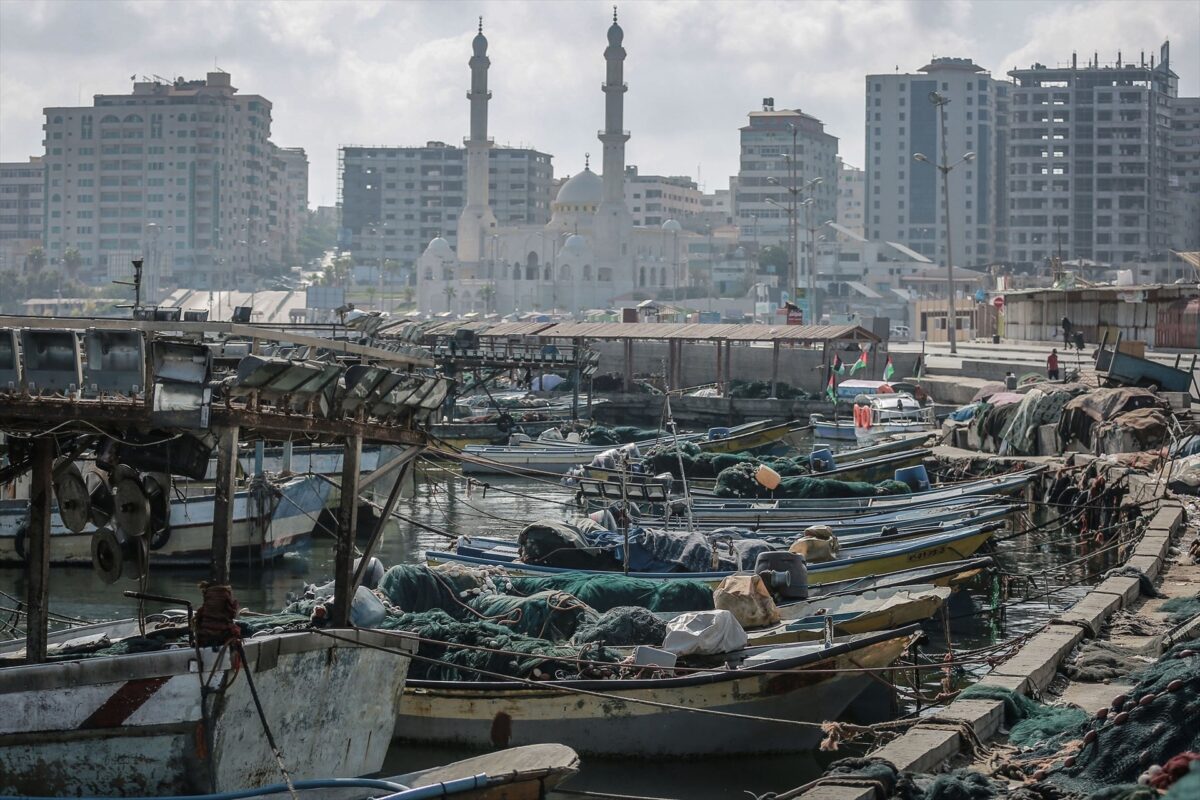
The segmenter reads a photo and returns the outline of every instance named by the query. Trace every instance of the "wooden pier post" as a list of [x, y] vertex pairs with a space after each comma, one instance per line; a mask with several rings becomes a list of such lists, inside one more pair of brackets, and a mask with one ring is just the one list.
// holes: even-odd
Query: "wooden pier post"
[[26, 662], [30, 664], [44, 663], [46, 659], [48, 632], [48, 594], [52, 475], [55, 442], [53, 438], [43, 436], [35, 439], [34, 446], [30, 495], [30, 521], [28, 534], [26, 648]]
[[362, 582], [368, 562], [376, 549], [398, 501], [404, 492], [404, 486], [421, 451], [416, 447], [406, 449], [399, 458], [406, 458], [398, 468], [394, 482], [384, 505], [379, 510], [380, 517], [361, 555], [358, 566], [354, 571], [349, 591], [354, 593]]
[[627, 337], [624, 341], [625, 369], [624, 380], [624, 393], [629, 394], [634, 393], [633, 384], [634, 369], [633, 368], [633, 344], [632, 339]]
[[770, 398], [778, 398], [778, 393], [777, 389], [778, 383], [778, 377], [780, 354], [780, 343], [778, 339], [773, 342], [772, 349], [772, 364], [771, 383]]
[[335, 595], [333, 615], [333, 625], [337, 627], [348, 627], [352, 598], [351, 594], [353, 581], [353, 550], [356, 532], [362, 441], [361, 435], [352, 435], [345, 438], [335, 561]]
[[239, 428], [235, 425], [218, 429], [218, 447], [210, 573], [210, 580], [217, 584], [228, 584], [230, 579], [231, 555], [231, 536], [233, 521], [234, 500], [236, 491], [237, 453]]

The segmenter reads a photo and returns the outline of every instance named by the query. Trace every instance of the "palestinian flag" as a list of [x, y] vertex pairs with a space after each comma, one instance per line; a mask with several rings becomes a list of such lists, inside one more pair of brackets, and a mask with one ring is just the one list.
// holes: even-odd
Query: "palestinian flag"
[[860, 370], [868, 367], [867, 354], [866, 350], [861, 350], [859, 358], [850, 368], [850, 375], [853, 375]]
[[891, 381], [895, 371], [891, 356], [889, 354], [883, 374], [883, 381]]
[[834, 374], [841, 375], [845, 374], [845, 370], [846, 368], [839, 355], [835, 353], [832, 365], [832, 371]]
[[829, 379], [826, 392], [828, 399], [832, 402], [836, 402], [836, 390], [835, 375], [831, 372]]

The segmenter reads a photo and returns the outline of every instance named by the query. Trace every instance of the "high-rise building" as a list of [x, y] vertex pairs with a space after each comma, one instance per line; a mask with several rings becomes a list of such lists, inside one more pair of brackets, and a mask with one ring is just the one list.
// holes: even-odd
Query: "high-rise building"
[[1200, 97], [1174, 98], [1171, 138], [1172, 142], [1172, 159], [1169, 180], [1169, 199], [1173, 223], [1171, 239], [1171, 248], [1178, 251], [1200, 251]]
[[68, 249], [77, 249], [82, 257], [80, 276], [98, 283], [129, 274], [130, 259], [147, 257], [150, 283], [205, 288], [234, 286], [239, 276], [270, 265], [273, 230], [269, 212], [272, 164], [270, 133], [272, 103], [260, 95], [238, 93], [227, 72], [209, 72], [204, 80], [135, 80], [131, 94], [96, 94], [93, 106], [45, 108], [46, 221], [43, 238], [50, 262], [57, 262]]
[[282, 148], [273, 146], [273, 176], [271, 209], [274, 220], [272, 240], [272, 254], [277, 263], [289, 267], [298, 265], [299, 242], [308, 213], [308, 160], [304, 148]]
[[1009, 260], [1019, 265], [1039, 266], [1061, 251], [1064, 259], [1082, 259], [1114, 264], [1158, 258], [1168, 250], [1172, 221], [1168, 192], [1171, 165], [1172, 111], [1178, 79], [1169, 66], [1169, 50], [1164, 43], [1159, 64], [1142, 56], [1139, 63], [1128, 63], [1118, 52], [1115, 64], [1101, 64], [1097, 56], [1081, 67], [1074, 55], [1069, 63], [1055, 68], [1040, 64], [1011, 71], [1008, 154]]
[[[799, 189], [797, 219], [799, 246], [799, 276], [807, 275], [809, 254], [807, 229], [835, 219], [837, 208], [837, 164], [838, 138], [825, 132], [821, 120], [799, 110], [775, 110], [773, 98], [764, 98], [763, 110], [749, 113], [749, 123], [740, 129], [740, 160], [734, 199], [735, 219], [744, 239], [753, 238], [759, 246], [786, 245], [789, 241], [789, 210], [792, 200], [791, 189]], [[810, 198], [811, 204], [799, 205]]]
[[[433, 140], [422, 147], [383, 147], [343, 146], [339, 152], [340, 245], [364, 263], [373, 264], [379, 259], [391, 259], [410, 269], [432, 239], [440, 237], [456, 245], [460, 216], [466, 206], [464, 173], [466, 150]], [[553, 171], [551, 155], [527, 148], [489, 147], [486, 151], [489, 163], [488, 193], [486, 201], [498, 225], [544, 224], [550, 220], [550, 204], [553, 197]]]
[[[995, 83], [987, 71], [968, 58], [936, 58], [913, 74], [882, 74], [866, 76], [865, 180], [866, 188], [864, 216], [865, 238], [899, 243], [944, 265], [946, 257], [946, 217], [948, 212], [955, 266], [978, 267], [993, 262], [997, 214], [995, 183], [1003, 172], [1003, 161], [997, 149]], [[943, 146], [951, 165], [970, 152], [973, 156], [952, 169], [949, 180], [949, 208], [944, 202], [940, 171], [933, 165], [942, 163]], [[942, 138], [939, 107], [930, 100], [934, 92], [945, 100], [946, 142]], [[933, 163], [920, 163], [913, 159], [918, 152]]]
[[[865, 171], [847, 164], [838, 156], [837, 205], [836, 222], [857, 237], [864, 237]], [[839, 232], [839, 239], [848, 236]]]
[[43, 193], [44, 181], [44, 166], [41, 158], [35, 156], [24, 162], [0, 163], [0, 272], [9, 271], [22, 272], [25, 266], [25, 258], [32, 249], [42, 246], [42, 234], [44, 219]]
[[669, 219], [675, 219], [685, 227], [692, 228], [702, 210], [701, 199], [703, 194], [694, 180], [686, 176], [641, 175], [636, 164], [625, 167], [625, 202], [631, 213], [634, 226], [660, 226]]

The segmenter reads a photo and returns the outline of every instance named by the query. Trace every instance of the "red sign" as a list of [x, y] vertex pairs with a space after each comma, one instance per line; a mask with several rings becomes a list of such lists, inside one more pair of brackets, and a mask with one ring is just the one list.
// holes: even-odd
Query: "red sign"
[[787, 325], [804, 325], [803, 310], [795, 310], [793, 311], [788, 311], [787, 316]]
[[1005, 304], [1005, 300], [1003, 296], [997, 295], [993, 300], [993, 304], [998, 310], [1003, 308]]

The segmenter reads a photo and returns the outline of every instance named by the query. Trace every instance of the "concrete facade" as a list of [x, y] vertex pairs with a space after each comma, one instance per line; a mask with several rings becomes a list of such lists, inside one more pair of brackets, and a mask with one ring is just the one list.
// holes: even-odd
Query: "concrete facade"
[[[339, 200], [340, 218], [339, 245], [367, 264], [377, 265], [383, 259], [391, 259], [411, 270], [431, 239], [442, 238], [453, 246], [457, 245], [459, 215], [465, 203], [465, 149], [433, 141], [418, 147], [385, 146], [377, 147], [343, 146], [339, 151]], [[535, 225], [548, 223], [553, 192], [552, 156], [530, 148], [491, 147], [488, 152], [489, 168], [489, 202], [498, 225]], [[485, 246], [485, 259], [492, 256]]]
[[[227, 72], [209, 72], [204, 80], [135, 80], [131, 94], [97, 94], [91, 107], [51, 107], [45, 109], [46, 219], [42, 236], [50, 264], [57, 263], [67, 249], [76, 248], [82, 256], [81, 278], [98, 283], [129, 275], [131, 258], [152, 257], [162, 271], [155, 277], [162, 282], [204, 288], [231, 284], [239, 276], [271, 264], [269, 244], [274, 232], [269, 212], [273, 148], [270, 139], [272, 103], [260, 95], [239, 94]], [[157, 247], [157, 257], [147, 251]]]
[[684, 227], [694, 230], [703, 224], [699, 219], [703, 211], [702, 194], [694, 180], [686, 176], [672, 176], [640, 175], [637, 165], [628, 165], [625, 170], [625, 202], [630, 211], [635, 226], [660, 226], [669, 219], [674, 219]]
[[[946, 217], [949, 213], [955, 267], [975, 267], [991, 263], [995, 256], [996, 204], [995, 183], [1004, 168], [997, 147], [995, 82], [987, 71], [968, 58], [936, 58], [913, 74], [874, 74], [866, 76], [866, 148], [863, 167], [866, 174], [866, 238], [898, 242], [946, 266]], [[940, 172], [931, 164], [914, 161], [917, 152], [940, 164], [944, 148], [949, 163], [953, 164], [970, 151], [975, 159], [957, 165], [949, 175], [949, 211], [944, 204]], [[929, 99], [933, 91], [950, 100], [945, 107], [947, 142], [942, 140], [938, 108]]]
[[33, 156], [26, 162], [12, 162], [0, 163], [0, 272], [9, 270], [21, 273], [26, 267], [26, 257], [31, 250], [42, 245], [42, 234], [44, 219], [43, 195], [45, 172], [41, 157]]
[[[864, 237], [865, 233], [864, 207], [866, 190], [865, 171], [859, 168], [851, 166], [838, 157], [837, 162], [837, 202], [836, 223], [859, 237]], [[845, 238], [846, 234], [838, 233], [839, 242]]]
[[1169, 179], [1169, 195], [1172, 219], [1171, 248], [1180, 251], [1200, 251], [1200, 97], [1174, 98], [1171, 133], [1172, 158]]
[[[799, 202], [812, 198], [813, 203], [797, 209], [797, 224], [800, 241], [798, 265], [801, 278], [807, 274], [810, 252], [807, 242], [807, 227], [836, 219], [838, 195], [837, 138], [825, 132], [823, 123], [815, 117], [798, 110], [775, 110], [773, 98], [764, 98], [763, 110], [751, 112], [747, 124], [740, 129], [740, 157], [734, 201], [735, 222], [745, 239], [752, 239], [759, 248], [771, 245], [787, 247], [789, 240], [789, 221], [787, 209], [792, 201], [791, 187], [802, 191]], [[820, 183], [805, 189], [812, 180], [820, 179]], [[794, 171], [788, 161], [795, 162]]]
[[1160, 62], [1127, 63], [1119, 54], [1116, 64], [1100, 64], [1098, 57], [1081, 66], [1074, 55], [1068, 65], [1052, 68], [1041, 64], [1008, 72], [1015, 84], [1010, 88], [1008, 160], [1009, 259], [1019, 266], [1038, 267], [1061, 250], [1064, 260], [1085, 259], [1111, 264], [1119, 264], [1165, 256], [1173, 228], [1168, 192], [1171, 163], [1172, 106], [1179, 80], [1169, 67], [1169, 51], [1164, 44]]

